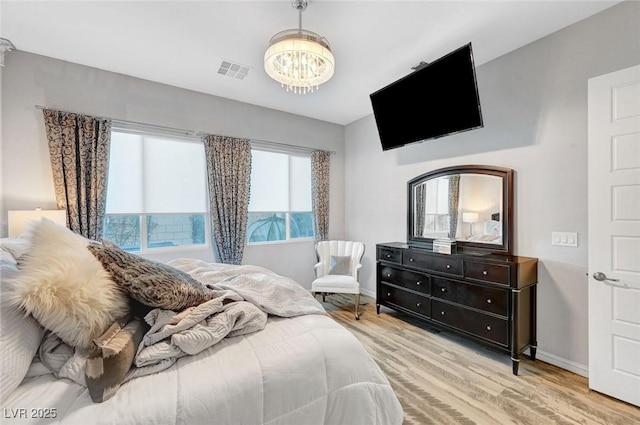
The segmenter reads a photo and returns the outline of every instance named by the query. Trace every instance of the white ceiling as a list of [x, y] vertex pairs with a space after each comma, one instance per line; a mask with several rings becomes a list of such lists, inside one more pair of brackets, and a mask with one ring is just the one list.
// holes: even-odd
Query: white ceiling
[[[429, 62], [471, 41], [477, 66], [620, 2], [618, 1], [381, 1], [346, 1], [310, 0], [302, 20], [303, 28], [319, 33], [330, 41], [336, 61], [336, 72], [333, 78], [311, 94], [302, 95], [286, 92], [263, 71], [262, 58], [271, 36], [282, 30], [297, 27], [298, 17], [289, 0], [269, 1], [93, 1], [89, 0], [63, 1], [0, 0], [0, 37], [11, 39], [17, 49], [141, 78], [344, 125], [372, 113], [369, 94], [407, 74], [421, 61]], [[249, 77], [240, 80], [217, 74], [222, 59], [250, 66]]]

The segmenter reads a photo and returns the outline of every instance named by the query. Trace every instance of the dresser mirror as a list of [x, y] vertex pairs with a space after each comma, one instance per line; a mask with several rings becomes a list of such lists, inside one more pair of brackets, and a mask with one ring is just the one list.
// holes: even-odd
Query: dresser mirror
[[418, 176], [408, 182], [408, 198], [407, 213], [408, 217], [407, 242], [410, 245], [430, 247], [434, 239], [455, 239], [458, 250], [468, 252], [511, 254], [513, 237], [513, 199], [514, 171], [507, 168], [477, 165], [467, 165], [440, 169]]

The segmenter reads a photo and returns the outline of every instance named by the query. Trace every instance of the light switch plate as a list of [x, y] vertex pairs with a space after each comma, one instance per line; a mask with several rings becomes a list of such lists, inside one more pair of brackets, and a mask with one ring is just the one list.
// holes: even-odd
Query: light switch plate
[[574, 232], [552, 232], [552, 245], [558, 246], [577, 247], [578, 245], [578, 234]]

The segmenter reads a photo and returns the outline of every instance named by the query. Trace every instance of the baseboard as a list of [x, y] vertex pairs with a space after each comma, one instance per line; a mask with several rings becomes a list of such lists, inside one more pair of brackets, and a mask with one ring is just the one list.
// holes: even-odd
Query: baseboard
[[369, 290], [361, 288], [360, 291], [362, 295], [365, 295], [374, 299], [375, 301], [376, 297], [376, 292], [374, 291]]
[[577, 374], [586, 378], [588, 378], [589, 374], [589, 370], [588, 366], [571, 361], [557, 356], [543, 351], [537, 350], [536, 354], [536, 358], [542, 361], [553, 365]]

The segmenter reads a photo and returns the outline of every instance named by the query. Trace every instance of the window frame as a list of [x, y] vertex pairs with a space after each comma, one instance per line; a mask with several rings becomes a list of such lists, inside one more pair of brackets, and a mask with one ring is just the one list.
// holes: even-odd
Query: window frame
[[[206, 195], [205, 212], [193, 212], [149, 213], [132, 212], [122, 213], [109, 213], [105, 212], [105, 217], [103, 221], [106, 224], [107, 217], [120, 216], [137, 216], [139, 221], [140, 233], [140, 249], [135, 251], [129, 251], [138, 254], [146, 254], [176, 252], [203, 250], [208, 250], [212, 247], [211, 234], [211, 217], [210, 208], [209, 191], [206, 189]], [[167, 216], [204, 215], [204, 235], [205, 239], [204, 243], [200, 244], [179, 245], [163, 247], [148, 247], [148, 243], [147, 238], [148, 234], [147, 217], [152, 216]], [[160, 138], [179, 142], [194, 143], [203, 143], [198, 137], [190, 137], [183, 134], [177, 135], [151, 131], [117, 127], [112, 127], [111, 132], [112, 136], [114, 132], [137, 135], [143, 137]], [[205, 174], [207, 175], [206, 154], [203, 163]], [[143, 180], [143, 194], [144, 192], [144, 178]], [[138, 165], [142, 167], [143, 163]], [[204, 185], [207, 187], [208, 183]]]
[[[251, 211], [248, 207], [247, 214], [247, 233], [245, 236], [245, 242], [246, 246], [259, 246], [277, 244], [282, 244], [304, 242], [315, 241], [315, 228], [312, 229], [314, 234], [311, 236], [292, 238], [290, 237], [291, 231], [290, 227], [291, 221], [291, 214], [300, 213], [310, 213], [314, 221], [313, 208], [309, 211], [288, 210], [268, 211]], [[248, 231], [249, 225], [249, 213], [264, 214], [285, 214], [285, 239], [281, 240], [263, 241], [257, 241], [253, 242], [249, 241], [250, 235]], [[294, 157], [311, 158], [311, 154], [290, 151], [283, 149], [274, 149], [266, 147], [252, 145], [251, 150], [275, 153], [287, 155], [289, 161]], [[291, 186], [292, 170], [289, 166], [288, 173], [288, 179], [289, 189]], [[290, 208], [291, 203], [291, 193], [289, 193], [288, 203]], [[312, 197], [312, 188], [310, 185], [309, 189]]]

